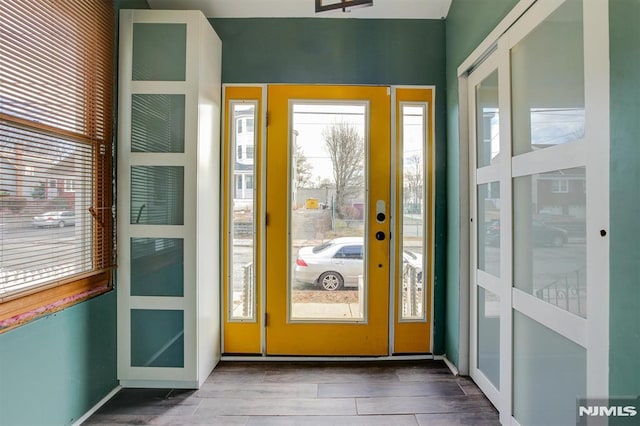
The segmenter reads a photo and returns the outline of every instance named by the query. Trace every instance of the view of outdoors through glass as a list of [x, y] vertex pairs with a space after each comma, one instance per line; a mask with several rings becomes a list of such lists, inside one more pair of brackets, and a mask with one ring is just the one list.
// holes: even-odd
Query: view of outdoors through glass
[[254, 200], [255, 162], [254, 156], [256, 143], [256, 133], [254, 129], [257, 107], [256, 103], [231, 103], [231, 112], [233, 157], [231, 159], [231, 191], [233, 197], [230, 228], [232, 243], [229, 252], [232, 268], [231, 284], [229, 294], [230, 320], [247, 320], [255, 317], [255, 239], [256, 232], [255, 225], [255, 204]]
[[94, 176], [93, 157], [95, 153], [91, 145], [16, 127], [2, 123], [0, 127], [0, 205], [0, 298], [91, 270], [93, 266], [92, 221], [89, 210], [92, 205], [92, 184]]
[[425, 192], [425, 147], [426, 105], [402, 105], [402, 145], [403, 151], [402, 180], [402, 209], [403, 213], [402, 218], [402, 281], [400, 303], [400, 320], [426, 320], [426, 295], [424, 289], [424, 261], [423, 256], [425, 245], [425, 217], [426, 213]]
[[366, 156], [367, 151], [366, 128], [366, 104], [346, 103], [297, 103], [292, 106], [292, 122], [290, 144], [290, 249], [291, 280], [290, 297], [290, 319], [363, 320], [366, 289], [366, 187], [367, 183]]
[[515, 287], [560, 308], [586, 318], [587, 314], [586, 219], [586, 167], [577, 167], [515, 178], [513, 187], [515, 203], [513, 231], [514, 247], [514, 283]]

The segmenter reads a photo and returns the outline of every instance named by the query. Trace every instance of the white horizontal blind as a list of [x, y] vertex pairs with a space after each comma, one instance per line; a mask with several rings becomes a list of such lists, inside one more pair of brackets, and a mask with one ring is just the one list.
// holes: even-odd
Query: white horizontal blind
[[2, 252], [0, 259], [0, 295], [13, 293], [66, 277], [93, 270], [92, 218], [89, 212], [94, 194], [93, 145], [67, 140], [35, 131], [12, 126], [0, 120], [0, 195], [0, 245]]
[[41, 0], [3, 0], [0, 9], [0, 302], [37, 289], [75, 280], [102, 272], [113, 264], [112, 249], [112, 166], [111, 156], [114, 26], [114, 12], [112, 2], [104, 0]]

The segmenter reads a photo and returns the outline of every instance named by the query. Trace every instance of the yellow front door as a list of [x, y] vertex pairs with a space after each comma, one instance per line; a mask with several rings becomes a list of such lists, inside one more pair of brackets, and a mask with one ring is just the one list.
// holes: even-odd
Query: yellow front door
[[390, 121], [391, 101], [388, 87], [275, 85], [268, 87], [266, 170], [266, 354], [271, 355], [389, 355], [390, 242], [391, 140]]

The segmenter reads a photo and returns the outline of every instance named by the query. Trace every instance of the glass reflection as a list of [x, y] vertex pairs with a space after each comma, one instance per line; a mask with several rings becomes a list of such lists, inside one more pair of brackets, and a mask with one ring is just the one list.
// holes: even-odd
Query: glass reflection
[[130, 295], [135, 296], [169, 296], [182, 297], [184, 293], [184, 239], [170, 238], [131, 238], [131, 287]]
[[500, 365], [500, 297], [478, 285], [478, 320], [477, 324], [478, 329], [477, 358], [478, 367], [497, 389], [499, 389]]
[[586, 389], [586, 350], [582, 347], [519, 312], [514, 311], [513, 322], [513, 402], [514, 417], [522, 425], [573, 425], [576, 421], [576, 398], [585, 397]]
[[180, 310], [136, 309], [131, 309], [131, 367], [163, 367], [184, 368], [185, 358], [184, 335], [184, 311]]
[[586, 299], [586, 190], [585, 168], [580, 167], [521, 177], [514, 178], [514, 273], [515, 287], [568, 311], [584, 317], [587, 315]]
[[133, 23], [132, 81], [185, 81], [186, 73], [186, 52], [187, 24], [153, 23]]
[[517, 155], [581, 139], [585, 134], [584, 95], [584, 74], [582, 4], [581, 0], [568, 0], [511, 50], [513, 137], [513, 154]]
[[478, 206], [477, 233], [478, 255], [477, 261], [479, 269], [498, 277], [500, 276], [500, 235], [501, 231], [500, 218], [500, 182], [492, 182], [478, 185]]
[[497, 160], [500, 149], [499, 120], [499, 111], [498, 104], [499, 100], [498, 83], [498, 71], [496, 70], [476, 86], [476, 130], [477, 152], [477, 167], [483, 167], [492, 164]]
[[184, 225], [184, 168], [180, 166], [131, 166], [131, 203], [130, 224], [159, 225]]
[[131, 148], [132, 152], [165, 152], [184, 153], [185, 123], [185, 95], [133, 94], [132, 99], [132, 109]]

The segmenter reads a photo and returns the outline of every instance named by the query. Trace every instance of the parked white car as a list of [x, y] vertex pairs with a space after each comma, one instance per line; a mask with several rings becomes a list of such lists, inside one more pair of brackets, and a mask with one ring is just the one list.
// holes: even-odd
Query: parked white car
[[73, 211], [50, 211], [34, 217], [32, 224], [37, 227], [58, 227], [62, 228], [66, 226], [71, 226], [75, 225], [75, 215]]
[[[294, 279], [299, 282], [319, 285], [327, 291], [333, 291], [345, 287], [358, 287], [358, 277], [364, 275], [363, 248], [363, 237], [342, 237], [330, 240], [320, 245], [303, 247], [298, 252], [294, 273]], [[422, 280], [422, 255], [404, 250], [403, 255], [403, 263], [411, 265], [419, 271], [419, 280]]]

